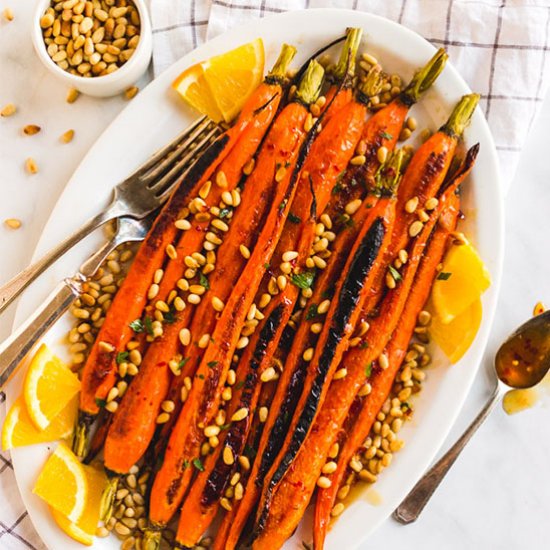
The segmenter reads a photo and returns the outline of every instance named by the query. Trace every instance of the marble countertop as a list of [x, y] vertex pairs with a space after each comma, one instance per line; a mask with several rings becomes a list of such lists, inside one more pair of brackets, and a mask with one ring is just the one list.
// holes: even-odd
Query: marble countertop
[[[506, 550], [547, 548], [547, 527], [550, 493], [550, 424], [547, 419], [550, 397], [545, 396], [535, 408], [510, 417], [498, 407], [460, 458], [416, 524], [404, 527], [389, 519], [370, 539], [364, 548], [422, 548], [427, 550], [476, 548]], [[22, 219], [22, 227], [15, 231], [0, 224], [0, 248], [3, 260], [0, 264], [0, 284], [26, 266], [49, 214], [70, 176], [95, 140], [126, 104], [122, 97], [100, 100], [82, 96], [72, 105], [65, 103], [66, 88], [45, 71], [32, 50], [25, 26], [15, 24], [17, 20], [29, 21], [33, 3], [27, 0], [14, 3], [15, 22], [0, 22], [0, 107], [11, 101], [19, 108], [15, 116], [0, 120], [0, 222], [7, 218]], [[550, 125], [550, 95], [542, 105], [541, 114], [533, 127], [507, 200], [506, 222], [507, 244], [500, 302], [484, 366], [460, 417], [449, 438], [451, 443], [478, 411], [489, 393], [491, 360], [500, 341], [531, 314], [533, 305], [540, 300], [550, 306], [550, 253], [550, 189], [546, 164], [547, 130]], [[4, 316], [0, 331], [0, 338], [7, 336], [14, 309], [13, 305]], [[23, 136], [21, 129], [25, 124], [38, 124], [43, 130], [33, 137]], [[25, 172], [24, 163], [29, 156], [36, 160], [39, 170], [34, 176]], [[58, 138], [68, 129], [75, 129], [74, 141], [63, 145]]]

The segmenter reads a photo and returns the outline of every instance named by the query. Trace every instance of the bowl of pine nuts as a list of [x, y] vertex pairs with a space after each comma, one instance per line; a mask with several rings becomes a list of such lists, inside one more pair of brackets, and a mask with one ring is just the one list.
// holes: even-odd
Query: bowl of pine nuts
[[106, 97], [118, 94], [133, 85], [146, 71], [152, 55], [152, 34], [150, 20], [144, 0], [40, 0], [35, 11], [32, 34], [34, 47], [40, 59], [47, 69], [68, 85], [85, 94], [100, 97]]

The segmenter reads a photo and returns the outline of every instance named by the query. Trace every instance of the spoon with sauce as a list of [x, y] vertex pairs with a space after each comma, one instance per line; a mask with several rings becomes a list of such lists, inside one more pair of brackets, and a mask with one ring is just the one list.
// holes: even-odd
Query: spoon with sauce
[[[407, 524], [416, 521], [438, 486], [471, 438], [497, 404], [507, 392], [518, 397], [518, 404], [523, 400], [522, 392], [537, 385], [550, 370], [550, 309], [532, 318], [519, 327], [500, 347], [495, 357], [496, 385], [489, 400], [471, 424], [457, 441], [448, 451], [419, 481], [392, 514], [399, 523]], [[510, 408], [507, 412], [513, 412], [513, 398], [509, 402]]]

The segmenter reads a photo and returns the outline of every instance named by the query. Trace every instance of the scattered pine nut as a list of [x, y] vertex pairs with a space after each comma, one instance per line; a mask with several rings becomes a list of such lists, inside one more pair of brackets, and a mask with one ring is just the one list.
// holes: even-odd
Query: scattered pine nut
[[29, 136], [34, 135], [40, 132], [42, 127], [32, 124], [28, 125], [26, 125], [23, 129], [23, 133]]
[[60, 141], [65, 144], [69, 143], [73, 140], [75, 131], [71, 129], [63, 133], [60, 137]]
[[36, 163], [33, 158], [28, 158], [25, 163], [25, 167], [28, 173], [31, 174], [36, 174], [38, 171], [38, 167]]
[[11, 8], [8, 7], [4, 9], [3, 13], [3, 17], [4, 17], [6, 21], [10, 22], [13, 21], [14, 17], [14, 16], [13, 12]]
[[130, 100], [134, 98], [137, 94], [139, 92], [139, 88], [137, 86], [133, 86], [125, 90], [124, 95], [124, 96], [126, 100]]
[[67, 102], [71, 104], [75, 102], [81, 93], [75, 88], [70, 88], [67, 93], [66, 100]]
[[9, 218], [5, 220], [4, 219], [4, 224], [9, 228], [13, 230], [17, 230], [21, 227], [22, 223], [19, 219], [13, 218]]
[[12, 103], [9, 103], [4, 106], [0, 112], [0, 116], [4, 117], [8, 117], [13, 115], [16, 111], [17, 110], [16, 106]]

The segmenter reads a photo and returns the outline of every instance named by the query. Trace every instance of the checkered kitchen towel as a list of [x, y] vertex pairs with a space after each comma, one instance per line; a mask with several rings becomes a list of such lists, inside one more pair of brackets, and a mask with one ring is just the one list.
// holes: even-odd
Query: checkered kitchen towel
[[[154, 72], [158, 74], [177, 59], [203, 42], [244, 21], [289, 10], [328, 7], [352, 8], [377, 14], [399, 22], [416, 31], [437, 46], [446, 46], [452, 62], [473, 89], [482, 94], [482, 106], [491, 127], [501, 159], [502, 171], [506, 184], [512, 179], [522, 146], [546, 91], [548, 82], [550, 6], [549, 0], [150, 0], [154, 32]], [[0, 454], [0, 550], [44, 549], [32, 526], [19, 496], [8, 454]], [[4, 396], [0, 392], [0, 424], [4, 416], [2, 403]]]

